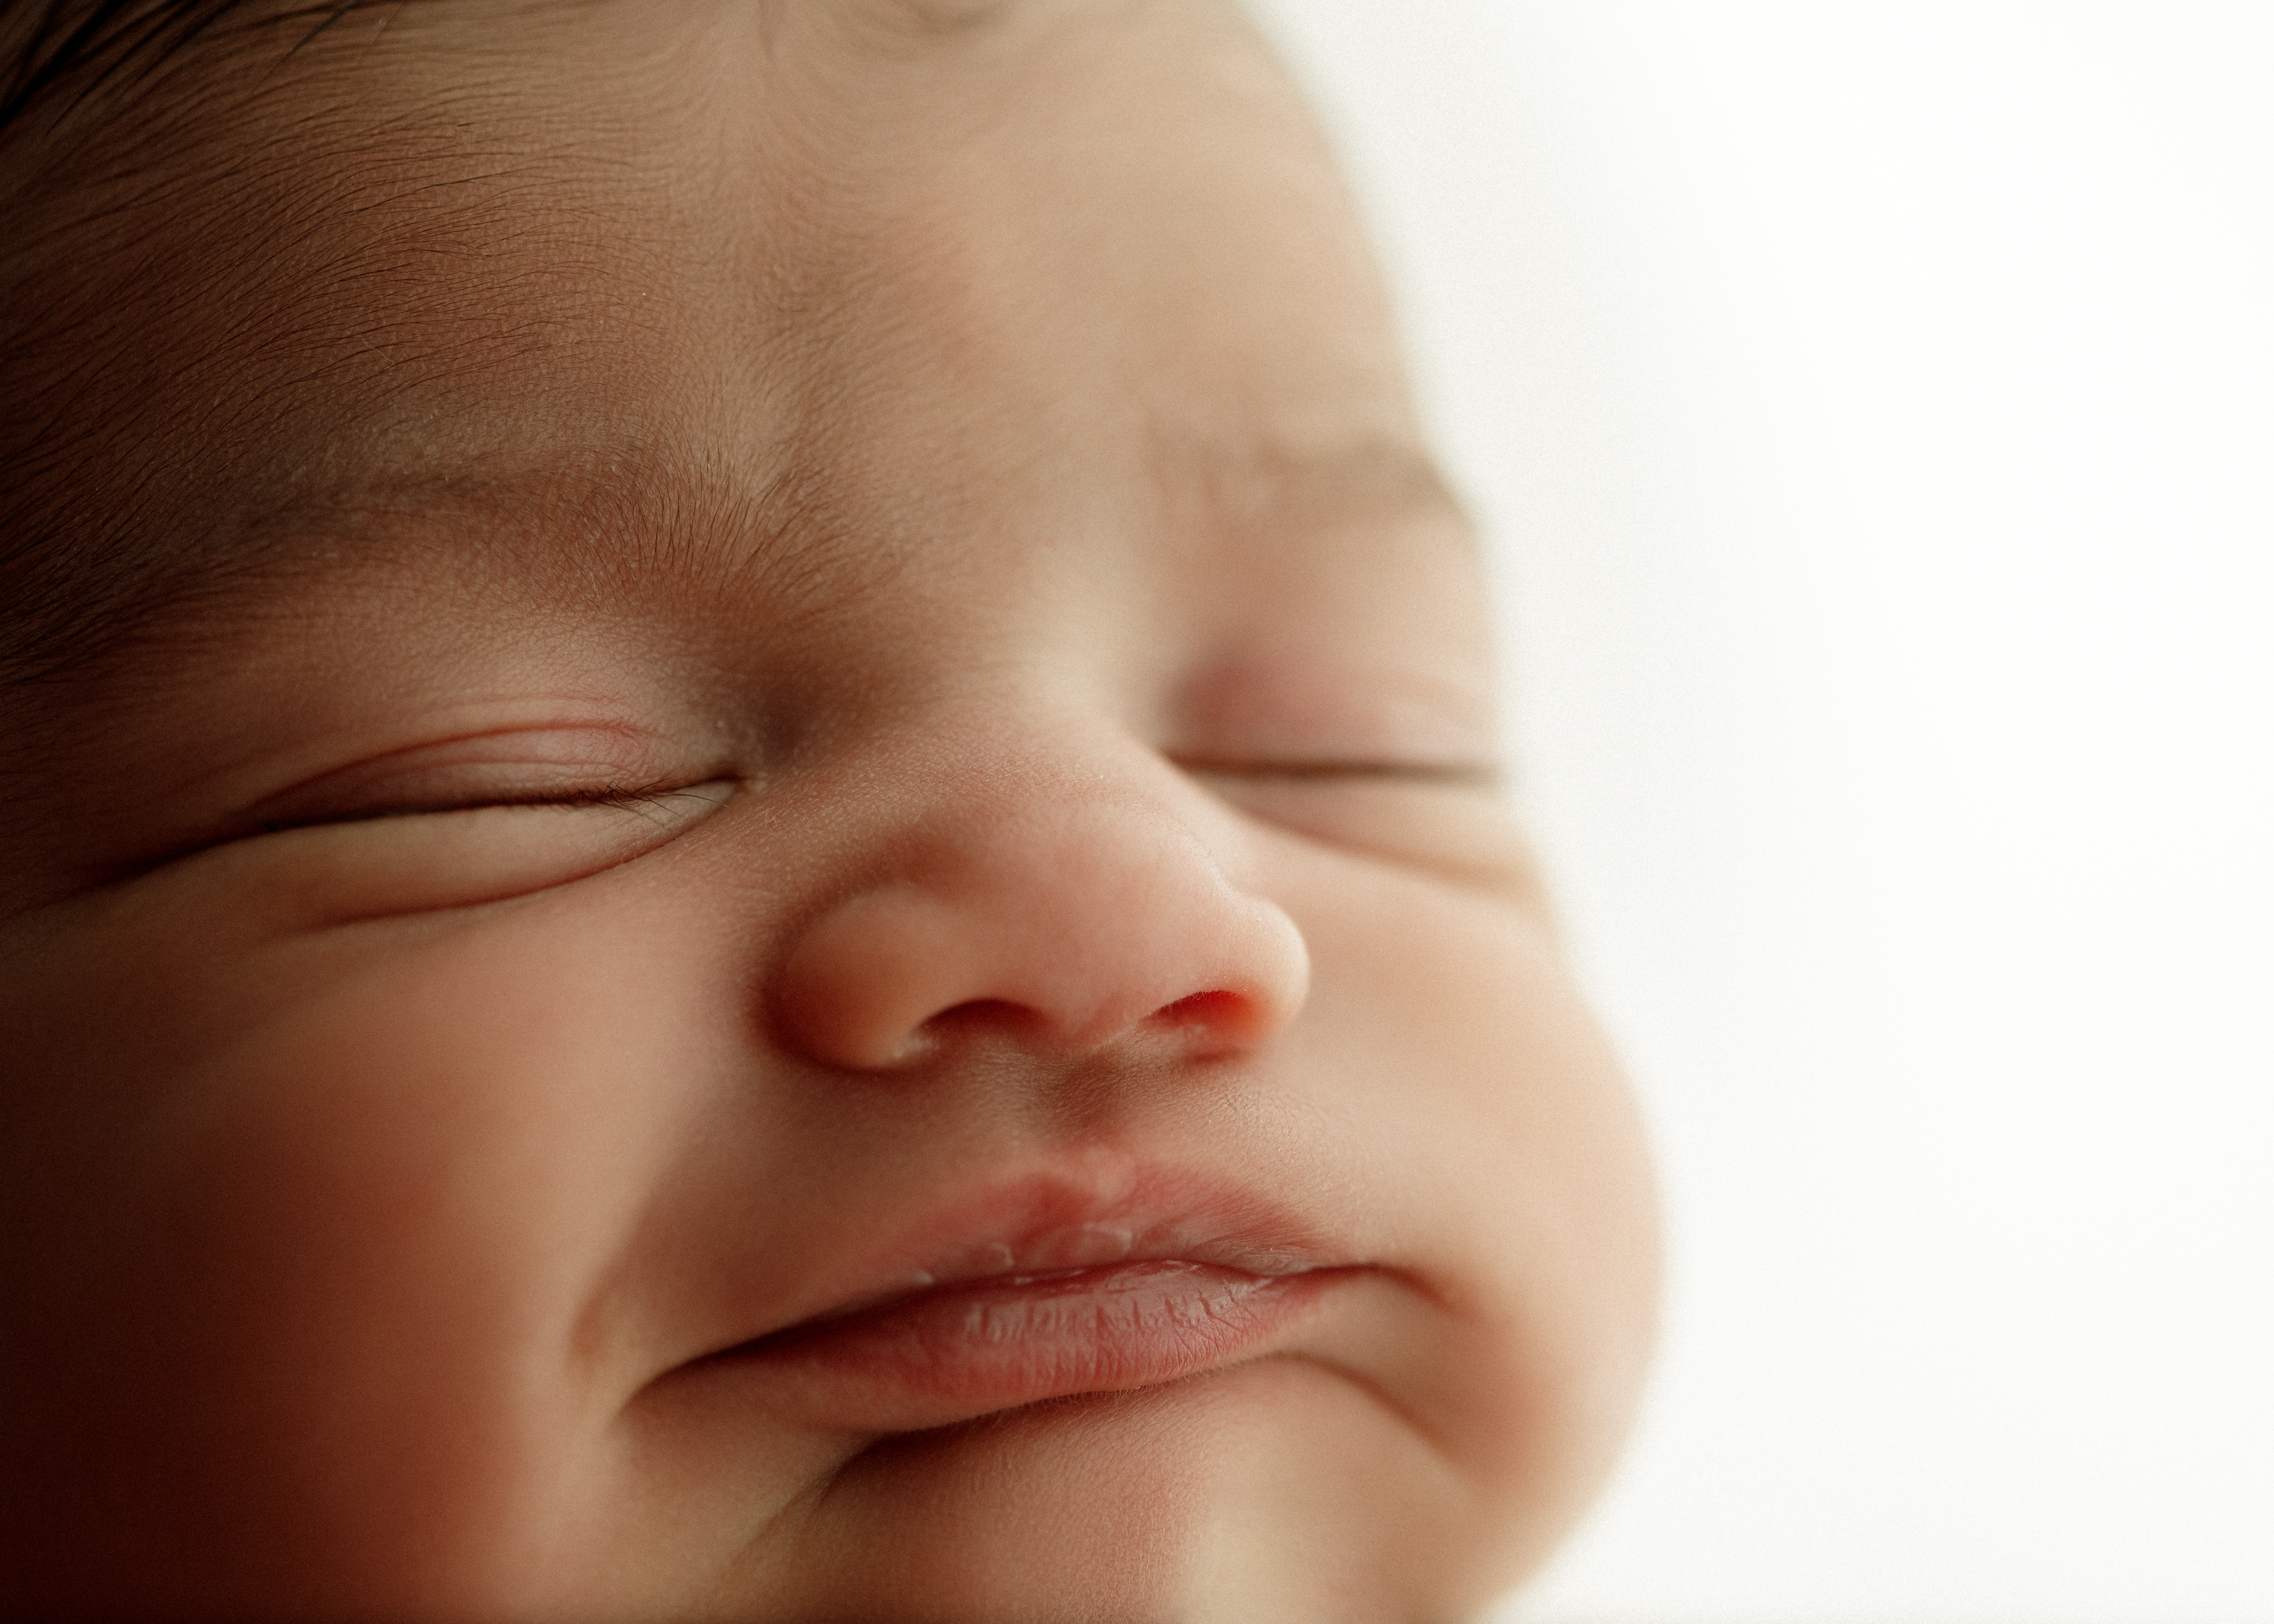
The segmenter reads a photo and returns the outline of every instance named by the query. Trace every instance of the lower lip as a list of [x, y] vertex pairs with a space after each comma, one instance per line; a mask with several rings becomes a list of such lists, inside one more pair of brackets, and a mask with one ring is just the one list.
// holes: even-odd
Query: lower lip
[[735, 1364], [757, 1364], [796, 1395], [793, 1407], [840, 1425], [893, 1431], [940, 1425], [1053, 1398], [1155, 1386], [1267, 1352], [1347, 1271], [1331, 1268], [1271, 1277], [1184, 1259], [1115, 1265], [942, 1288], [836, 1319], [810, 1322], [747, 1344], [728, 1356]]

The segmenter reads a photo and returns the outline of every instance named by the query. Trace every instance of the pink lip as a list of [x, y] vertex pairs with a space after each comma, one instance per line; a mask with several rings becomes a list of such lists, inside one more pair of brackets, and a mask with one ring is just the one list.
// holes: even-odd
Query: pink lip
[[764, 1372], [774, 1397], [813, 1420], [865, 1430], [896, 1431], [934, 1426], [1052, 1398], [1154, 1386], [1267, 1353], [1357, 1269], [1276, 1212], [1243, 1193], [1170, 1175], [1143, 1171], [1111, 1181], [1043, 1178], [998, 1191], [919, 1230], [822, 1311], [716, 1356], [716, 1360]]

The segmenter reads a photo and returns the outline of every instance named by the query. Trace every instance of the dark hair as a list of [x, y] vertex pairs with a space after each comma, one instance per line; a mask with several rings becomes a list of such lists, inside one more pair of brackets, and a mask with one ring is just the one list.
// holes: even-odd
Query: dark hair
[[[64, 109], [113, 80], [128, 84], [164, 66], [203, 35], [245, 8], [245, 0], [0, 0], [0, 39], [6, 51], [4, 90], [0, 90], [0, 132], [5, 132], [51, 97]], [[371, 0], [323, 0], [320, 4], [293, 5], [262, 20], [307, 26], [292, 49]]]
[[[207, 136], [234, 128], [290, 58], [310, 67], [325, 53], [305, 49], [354, 12], [372, 12], [380, 26], [410, 0], [0, 0], [0, 692], [97, 650], [164, 586], [180, 543], [126, 430], [106, 438], [89, 432], [88, 383], [133, 354], [133, 337], [97, 332], [104, 298], [117, 290], [91, 273], [100, 266], [136, 285], [211, 294], [188, 253], [177, 263], [152, 258], [150, 221], [197, 216], [198, 154]], [[116, 509], [89, 516], [77, 493], [102, 468], [124, 487]]]

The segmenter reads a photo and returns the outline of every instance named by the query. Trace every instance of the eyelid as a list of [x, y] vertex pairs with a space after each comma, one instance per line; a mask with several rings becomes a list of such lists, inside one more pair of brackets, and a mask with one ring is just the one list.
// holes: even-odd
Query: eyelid
[[644, 794], [623, 817], [556, 801], [472, 805], [438, 816], [376, 816], [299, 825], [208, 849], [191, 861], [207, 883], [220, 883], [237, 900], [230, 923], [253, 935], [327, 928], [369, 919], [460, 908], [548, 890], [621, 865], [665, 844], [727, 804], [740, 786], [734, 779], [712, 779]]
[[1279, 831], [1345, 853], [1435, 876], [1465, 887], [1486, 889], [1537, 900], [1540, 886], [1534, 861], [1501, 793], [1502, 776], [1495, 769], [1424, 767], [1419, 771], [1394, 763], [1390, 771], [1359, 771], [1340, 778], [1306, 772], [1206, 772], [1213, 793], [1242, 813]]
[[436, 799], [335, 812], [320, 816], [263, 819], [260, 827], [267, 832], [490, 809], [605, 808], [637, 812], [658, 808], [673, 797], [690, 793], [689, 786], [678, 777], [652, 783], [620, 786], [592, 786], [550, 790], [469, 791]]
[[1244, 757], [1182, 753], [1171, 756], [1170, 760], [1185, 771], [1198, 775], [1284, 781], [1327, 780], [1404, 783], [1498, 791], [1504, 784], [1504, 769], [1493, 762], [1430, 762], [1367, 757]]
[[595, 803], [664, 787], [649, 740], [629, 730], [606, 726], [516, 728], [416, 745], [322, 772], [267, 797], [247, 811], [255, 827], [276, 830], [365, 818], [465, 809], [488, 805]]

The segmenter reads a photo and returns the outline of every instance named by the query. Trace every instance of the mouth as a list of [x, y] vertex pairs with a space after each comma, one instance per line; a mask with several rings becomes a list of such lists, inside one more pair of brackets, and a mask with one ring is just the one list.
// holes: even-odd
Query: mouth
[[1046, 1400], [1153, 1387], [1263, 1356], [1284, 1345], [1339, 1284], [1363, 1271], [1315, 1247], [1246, 1201], [1180, 1192], [1178, 1199], [1132, 1190], [1110, 1202], [1049, 1184], [1018, 1191], [928, 1229], [945, 1243], [808, 1317], [717, 1354], [705, 1362], [764, 1373], [772, 1399], [810, 1419], [863, 1430], [894, 1432], [943, 1425]]

